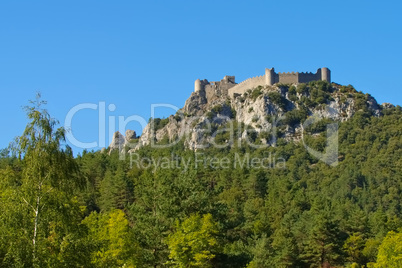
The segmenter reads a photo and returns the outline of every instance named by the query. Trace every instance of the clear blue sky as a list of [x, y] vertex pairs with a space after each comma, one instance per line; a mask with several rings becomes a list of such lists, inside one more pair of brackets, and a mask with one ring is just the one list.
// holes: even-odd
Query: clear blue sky
[[[21, 134], [27, 121], [21, 108], [40, 91], [44, 99], [48, 101], [48, 111], [63, 124], [69, 110], [78, 104], [103, 102], [116, 105], [115, 111], [107, 113], [107, 117], [139, 115], [149, 119], [151, 103], [167, 103], [181, 107], [192, 92], [195, 78], [205, 78], [211, 81], [219, 80], [225, 75], [235, 75], [237, 83], [251, 76], [262, 75], [265, 67], [274, 67], [278, 71], [312, 71], [325, 66], [331, 68], [333, 81], [342, 84], [352, 84], [359, 90], [372, 95], [379, 101], [402, 105], [401, 72], [402, 50], [402, 5], [399, 1], [207, 1], [0, 1], [0, 61], [1, 123], [0, 148], [4, 148], [16, 136]], [[98, 134], [98, 111], [87, 109], [76, 114], [73, 120], [72, 130], [76, 138], [84, 142], [96, 141]], [[127, 126], [141, 132], [139, 124], [132, 123]], [[160, 112], [161, 117], [171, 113], [165, 110]]]

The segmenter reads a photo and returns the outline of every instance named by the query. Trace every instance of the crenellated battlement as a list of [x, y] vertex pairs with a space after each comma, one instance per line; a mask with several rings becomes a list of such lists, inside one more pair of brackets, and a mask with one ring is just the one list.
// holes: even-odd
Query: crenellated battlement
[[237, 84], [238, 85], [243, 85], [248, 83], [249, 81], [262, 79], [263, 77], [264, 79], [265, 75], [260, 75], [262, 76], [257, 76], [250, 78], [247, 79]]
[[265, 68], [265, 75], [257, 76], [247, 79], [238, 84], [235, 83], [235, 76], [225, 76], [221, 81], [213, 82], [209, 82], [205, 79], [203, 80], [197, 79], [195, 82], [195, 92], [201, 91], [206, 93], [207, 99], [211, 99], [215, 96], [223, 96], [228, 95], [232, 97], [236, 94], [242, 94], [249, 89], [262, 85], [273, 85], [277, 83], [289, 84], [306, 83], [313, 81], [321, 80], [331, 82], [331, 78], [330, 69], [323, 67], [325, 68], [319, 68], [316, 73], [308, 72], [275, 72], [274, 68]]

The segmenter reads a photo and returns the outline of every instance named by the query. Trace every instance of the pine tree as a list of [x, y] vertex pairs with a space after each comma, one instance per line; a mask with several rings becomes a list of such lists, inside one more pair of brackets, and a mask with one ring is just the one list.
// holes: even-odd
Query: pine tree
[[327, 216], [318, 216], [313, 223], [313, 227], [310, 232], [308, 240], [303, 250], [304, 254], [301, 254], [302, 257], [307, 263], [316, 267], [328, 268], [341, 262], [342, 253], [341, 248], [342, 244], [340, 231], [336, 222]]

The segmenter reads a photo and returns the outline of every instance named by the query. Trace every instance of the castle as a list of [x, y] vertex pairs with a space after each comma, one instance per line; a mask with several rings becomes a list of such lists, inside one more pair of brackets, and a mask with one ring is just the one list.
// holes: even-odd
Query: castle
[[325, 68], [319, 68], [316, 73], [293, 72], [291, 73], [276, 73], [274, 69], [265, 68], [265, 75], [255, 77], [247, 79], [238, 84], [235, 83], [235, 76], [225, 76], [221, 81], [211, 82], [205, 79], [203, 80], [197, 79], [195, 82], [194, 92], [204, 92], [207, 99], [209, 100], [216, 96], [228, 96], [232, 97], [236, 94], [242, 94], [248, 90], [261, 85], [271, 86], [277, 83], [289, 84], [300, 83], [305, 83], [319, 80], [331, 82], [331, 78], [330, 69], [323, 67]]

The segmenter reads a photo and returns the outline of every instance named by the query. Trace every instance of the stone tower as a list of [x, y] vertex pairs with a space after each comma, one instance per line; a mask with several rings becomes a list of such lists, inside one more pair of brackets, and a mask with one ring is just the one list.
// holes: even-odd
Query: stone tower
[[266, 68], [265, 71], [265, 84], [267, 85], [271, 85], [275, 84], [275, 73], [274, 68], [268, 69], [270, 68]]
[[325, 67], [324, 67], [322, 68], [321, 69], [321, 80], [326, 81], [330, 83], [331, 83], [331, 74], [329, 69]]
[[201, 90], [201, 88], [202, 88], [200, 79], [198, 79], [195, 81], [194, 92], [197, 92]]

